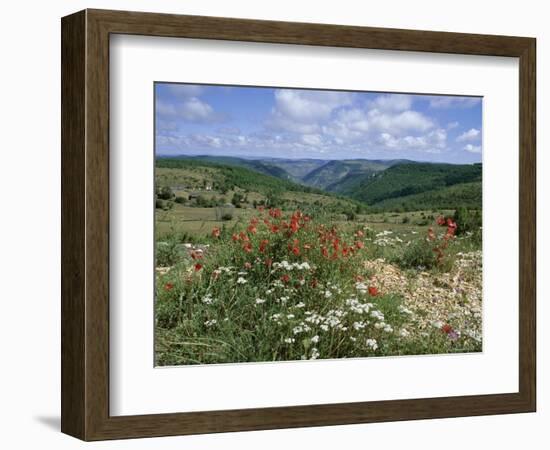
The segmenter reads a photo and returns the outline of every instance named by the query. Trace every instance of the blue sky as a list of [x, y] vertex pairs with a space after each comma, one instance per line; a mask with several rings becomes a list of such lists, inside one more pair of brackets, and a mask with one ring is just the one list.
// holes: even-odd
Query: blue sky
[[468, 97], [276, 88], [155, 83], [156, 155], [215, 155], [255, 157], [342, 159], [354, 158], [377, 159], [389, 159], [404, 158], [413, 160], [464, 163], [480, 162], [482, 153], [482, 98]]

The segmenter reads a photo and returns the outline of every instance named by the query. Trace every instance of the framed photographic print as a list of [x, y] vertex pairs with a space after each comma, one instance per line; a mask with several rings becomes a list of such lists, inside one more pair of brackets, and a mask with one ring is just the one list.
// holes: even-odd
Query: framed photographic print
[[62, 19], [62, 431], [85, 440], [93, 440], [526, 412], [536, 410], [535, 271], [535, 39], [528, 38], [95, 10], [84, 10]]

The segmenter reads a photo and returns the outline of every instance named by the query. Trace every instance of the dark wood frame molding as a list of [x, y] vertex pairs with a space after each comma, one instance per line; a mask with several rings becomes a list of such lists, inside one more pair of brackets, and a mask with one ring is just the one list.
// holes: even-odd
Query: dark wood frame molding
[[[536, 40], [532, 38], [344, 26], [99, 10], [85, 10], [62, 18], [62, 363], [62, 431], [84, 440], [130, 438], [314, 426], [527, 412], [535, 411], [536, 405], [536, 177], [536, 96]], [[109, 54], [109, 34], [124, 34], [310, 45], [514, 57], [519, 58], [520, 100], [519, 158], [520, 162], [519, 213], [519, 392], [501, 394], [281, 407], [253, 409], [130, 416], [109, 416]]]

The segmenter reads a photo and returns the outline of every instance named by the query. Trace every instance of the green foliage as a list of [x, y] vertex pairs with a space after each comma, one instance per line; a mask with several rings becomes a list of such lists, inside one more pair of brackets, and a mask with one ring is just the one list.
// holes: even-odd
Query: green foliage
[[462, 206], [457, 208], [454, 214], [453, 219], [457, 225], [457, 229], [456, 234], [461, 235], [468, 233], [479, 233], [482, 225], [482, 215], [480, 210], [470, 210]]
[[158, 198], [162, 200], [171, 200], [174, 196], [172, 189], [168, 186], [163, 186], [158, 189], [157, 194], [156, 193], [157, 197]]
[[229, 221], [233, 219], [233, 215], [230, 213], [224, 213], [223, 215], [222, 213], [221, 220], [224, 221]]
[[355, 186], [353, 190], [343, 191], [342, 193], [347, 194], [356, 199], [371, 204], [379, 203], [385, 200], [408, 196], [436, 190], [462, 183], [481, 182], [482, 164], [464, 165], [421, 163], [404, 163], [395, 165], [373, 176], [365, 177], [358, 186]]
[[437, 264], [437, 258], [434, 250], [434, 244], [424, 239], [418, 239], [410, 243], [410, 245], [404, 247], [401, 252], [394, 256], [393, 261], [395, 263], [399, 266], [406, 269], [419, 269], [423, 270], [436, 268]]

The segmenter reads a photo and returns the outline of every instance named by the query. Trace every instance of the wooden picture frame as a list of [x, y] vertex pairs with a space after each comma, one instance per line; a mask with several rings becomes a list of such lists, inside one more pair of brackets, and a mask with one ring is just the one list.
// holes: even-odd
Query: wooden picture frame
[[[535, 58], [536, 41], [532, 38], [344, 26], [99, 10], [86, 10], [62, 18], [62, 388], [62, 432], [86, 440], [97, 440], [299, 427], [526, 412], [536, 411], [536, 199]], [[519, 391], [514, 393], [265, 408], [130, 416], [109, 416], [109, 38], [110, 34], [123, 34], [375, 49], [513, 57], [519, 58], [520, 99], [519, 180]]]

